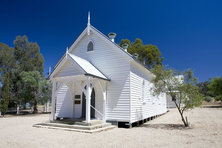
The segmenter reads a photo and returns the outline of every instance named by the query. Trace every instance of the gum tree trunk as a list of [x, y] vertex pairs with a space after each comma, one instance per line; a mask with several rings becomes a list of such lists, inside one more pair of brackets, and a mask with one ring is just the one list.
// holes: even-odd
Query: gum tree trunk
[[181, 116], [182, 120], [184, 124], [184, 126], [188, 127], [188, 122], [186, 122], [183, 116], [183, 113], [180, 108], [176, 102], [175, 100], [174, 102]]

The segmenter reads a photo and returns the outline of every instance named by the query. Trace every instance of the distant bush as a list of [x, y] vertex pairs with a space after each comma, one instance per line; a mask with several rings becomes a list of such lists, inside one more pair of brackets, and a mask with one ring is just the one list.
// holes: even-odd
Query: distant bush
[[215, 99], [215, 101], [222, 101], [222, 96], [220, 95], [221, 96], [216, 96]]
[[206, 95], [212, 97], [216, 96], [211, 92], [213, 91], [207, 91]]
[[207, 96], [203, 99], [207, 102], [212, 102], [213, 100], [213, 98], [209, 96]]

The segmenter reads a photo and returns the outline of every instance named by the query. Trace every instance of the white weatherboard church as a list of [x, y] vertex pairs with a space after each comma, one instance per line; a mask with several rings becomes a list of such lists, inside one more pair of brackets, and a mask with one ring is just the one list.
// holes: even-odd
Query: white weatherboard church
[[124, 122], [129, 125], [136, 122], [158, 115], [166, 113], [166, 95], [164, 94], [158, 97], [153, 97], [149, 90], [152, 86], [151, 79], [154, 75], [148, 70], [146, 66], [142, 64], [133, 56], [127, 52], [127, 45], [124, 50], [114, 42], [115, 33], [110, 33], [109, 38], [103, 34], [91, 25], [90, 24], [90, 16], [88, 16], [88, 23], [85, 29], [67, 51], [55, 66], [53, 71], [49, 77], [53, 84], [52, 95], [52, 104], [51, 119], [52, 121], [58, 118], [85, 118], [86, 123], [90, 123], [92, 119], [97, 119], [105, 121], [103, 122], [110, 121]]

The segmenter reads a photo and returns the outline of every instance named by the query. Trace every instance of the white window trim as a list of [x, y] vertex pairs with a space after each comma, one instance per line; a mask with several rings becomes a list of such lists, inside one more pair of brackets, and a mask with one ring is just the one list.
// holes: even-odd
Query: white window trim
[[143, 79], [142, 84], [142, 97], [143, 103], [146, 103], [146, 92], [145, 94], [146, 90], [146, 84], [145, 79]]
[[[89, 52], [93, 52], [95, 49], [95, 42], [91, 39], [90, 39], [87, 44], [86, 47], [86, 51]], [[88, 45], [91, 41], [93, 45], [93, 50], [89, 51], [88, 50]]]

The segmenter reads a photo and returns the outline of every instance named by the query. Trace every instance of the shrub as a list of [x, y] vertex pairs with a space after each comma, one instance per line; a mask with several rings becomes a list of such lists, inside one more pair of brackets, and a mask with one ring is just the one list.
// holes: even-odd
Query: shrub
[[213, 98], [209, 96], [207, 96], [203, 99], [207, 102], [212, 102], [213, 100]]
[[222, 95], [217, 96], [215, 97], [215, 101], [222, 101]]

